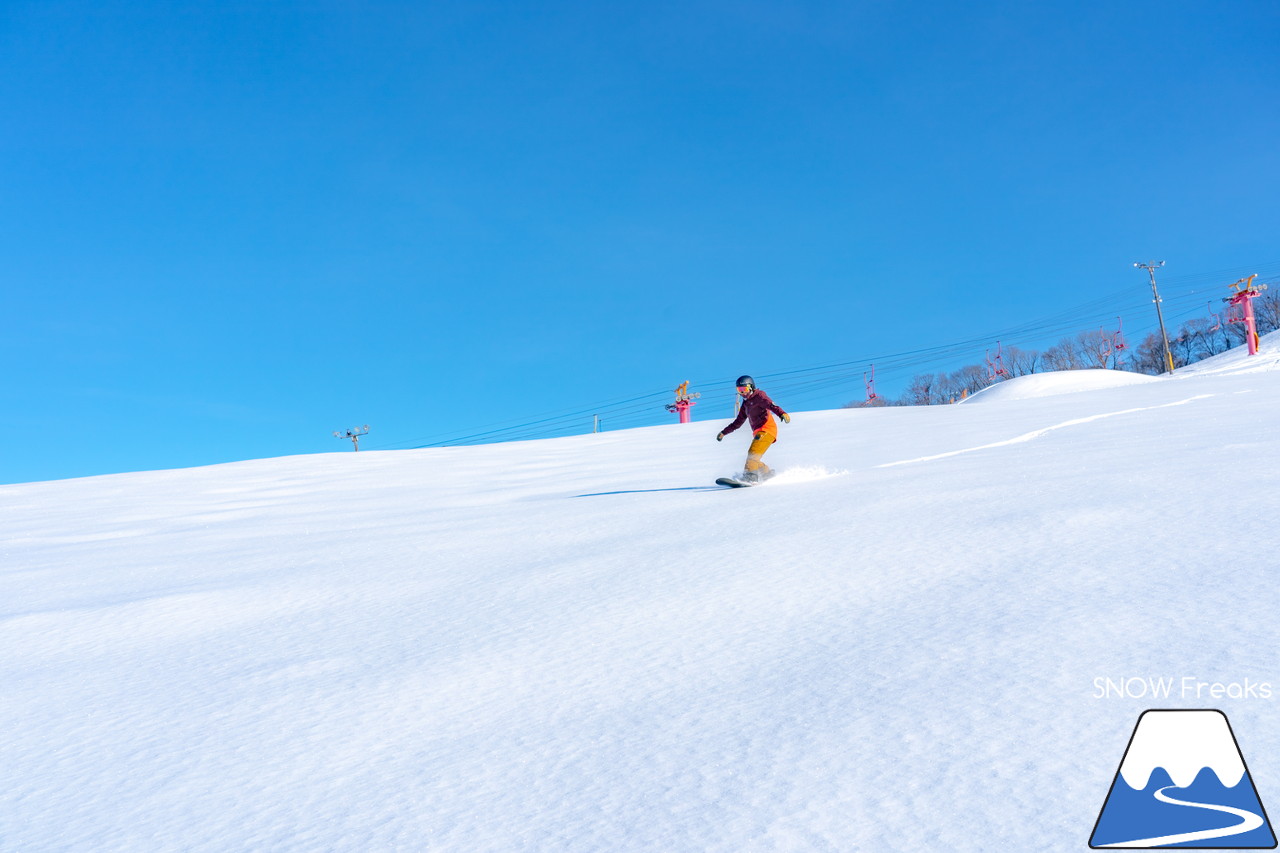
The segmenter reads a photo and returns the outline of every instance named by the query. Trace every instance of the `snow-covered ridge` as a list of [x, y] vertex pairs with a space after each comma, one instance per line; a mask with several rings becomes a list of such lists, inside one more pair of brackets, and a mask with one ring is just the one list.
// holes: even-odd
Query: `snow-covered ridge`
[[1125, 371], [1105, 369], [1086, 369], [1032, 374], [1011, 378], [984, 388], [964, 400], [963, 404], [998, 402], [1031, 399], [1160, 381], [1157, 377]]

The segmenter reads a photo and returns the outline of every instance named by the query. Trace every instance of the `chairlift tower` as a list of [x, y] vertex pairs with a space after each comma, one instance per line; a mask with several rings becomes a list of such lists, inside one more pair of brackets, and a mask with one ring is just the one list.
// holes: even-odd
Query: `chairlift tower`
[[1223, 298], [1229, 305], [1240, 308], [1243, 316], [1239, 319], [1232, 318], [1231, 322], [1241, 322], [1245, 323], [1248, 355], [1257, 355], [1259, 344], [1259, 338], [1256, 328], [1256, 320], [1252, 300], [1261, 295], [1261, 291], [1267, 288], [1265, 284], [1254, 286], [1253, 281], [1258, 275], [1254, 274], [1241, 279], [1229, 286], [1236, 291], [1234, 296]]
[[700, 397], [700, 393], [688, 393], [689, 380], [687, 380], [675, 389], [676, 398], [674, 403], [666, 405], [667, 411], [678, 413], [680, 424], [689, 423], [691, 418], [690, 408], [695, 404], [695, 399]]
[[341, 432], [337, 431], [333, 433], [334, 437], [341, 439], [350, 439], [353, 444], [354, 451], [359, 452], [358, 442], [360, 437], [369, 433], [369, 426], [365, 425], [362, 427], [353, 427]]

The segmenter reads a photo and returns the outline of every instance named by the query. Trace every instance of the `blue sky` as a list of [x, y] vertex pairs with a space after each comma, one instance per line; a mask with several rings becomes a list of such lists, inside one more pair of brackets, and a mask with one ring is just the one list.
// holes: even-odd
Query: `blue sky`
[[[368, 422], [367, 449], [416, 446], [567, 413], [557, 431], [589, 431], [592, 411], [607, 411], [605, 426], [667, 422], [662, 393], [688, 378], [709, 394], [696, 419], [728, 420], [724, 385], [743, 372], [774, 378], [774, 397], [791, 410], [833, 407], [863, 396], [862, 361], [969, 341], [917, 366], [877, 374], [881, 394], [897, 394], [913, 372], [982, 360], [985, 334], [1030, 327], [1004, 343], [1044, 347], [1061, 335], [1041, 318], [1059, 317], [1083, 330], [1122, 313], [1131, 339], [1155, 326], [1145, 277], [1131, 263], [1158, 258], [1179, 311], [1196, 313], [1242, 273], [1280, 274], [1275, 205], [1280, 195], [1280, 8], [1274, 3], [1077, 3], [686, 2], [674, 3], [5, 3], [0, 9], [0, 270], [0, 349], [10, 367], [0, 400], [10, 425], [0, 483], [344, 450], [331, 431]], [[798, 384], [787, 371], [843, 364], [828, 384]]]

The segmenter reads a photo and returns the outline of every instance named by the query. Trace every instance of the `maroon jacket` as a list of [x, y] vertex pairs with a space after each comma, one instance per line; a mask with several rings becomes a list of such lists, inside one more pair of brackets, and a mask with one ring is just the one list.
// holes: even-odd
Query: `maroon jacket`
[[735, 419], [721, 432], [727, 435], [741, 426], [748, 417], [753, 434], [765, 429], [776, 437], [777, 431], [777, 425], [770, 416], [770, 411], [782, 417], [786, 413], [779, 407], [761, 389], [754, 389], [751, 394], [744, 398]]

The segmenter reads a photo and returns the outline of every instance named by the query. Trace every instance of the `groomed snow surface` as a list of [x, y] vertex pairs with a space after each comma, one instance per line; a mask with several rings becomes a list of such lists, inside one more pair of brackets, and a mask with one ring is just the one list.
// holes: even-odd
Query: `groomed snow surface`
[[724, 419], [548, 441], [415, 451], [344, 453], [0, 487], [0, 850], [15, 851], [1083, 851], [1138, 715], [1148, 707], [1220, 707], [1229, 717], [1264, 805], [1280, 808], [1280, 719], [1273, 699], [1098, 699], [1094, 679], [1159, 676], [1280, 684], [1276, 521], [1280, 500], [1280, 340], [1248, 363], [1237, 353], [1170, 378], [1086, 389], [1077, 375], [1043, 381], [1071, 385], [1073, 393], [989, 393], [984, 405], [798, 412], [767, 459], [783, 473], [759, 489], [717, 490], [713, 478], [741, 469], [745, 435], [713, 440]]

